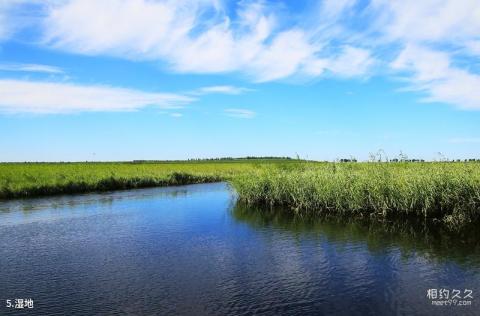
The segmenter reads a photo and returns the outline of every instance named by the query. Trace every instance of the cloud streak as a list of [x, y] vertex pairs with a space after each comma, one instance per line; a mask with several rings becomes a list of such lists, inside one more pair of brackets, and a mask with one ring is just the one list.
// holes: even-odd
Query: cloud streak
[[164, 109], [177, 109], [195, 100], [193, 98], [181, 95], [162, 93], [154, 93], [116, 87], [93, 85], [79, 85], [75, 84], [37, 81], [9, 80], [0, 80], [0, 111], [10, 113], [66, 113], [89, 112], [130, 111], [134, 111], [147, 106], [154, 106]]
[[34, 72], [52, 74], [63, 74], [64, 72], [61, 68], [49, 65], [37, 64], [15, 64], [12, 63], [8, 64], [0, 64], [0, 71], [21, 72]]
[[255, 117], [256, 115], [257, 114], [253, 111], [246, 109], [234, 108], [230, 108], [224, 110], [227, 116], [237, 118], [247, 119], [251, 119]]
[[252, 89], [227, 85], [221, 85], [217, 86], [209, 86], [200, 88], [189, 93], [192, 95], [219, 94], [236, 95], [237, 95], [241, 94], [245, 92], [252, 91]]

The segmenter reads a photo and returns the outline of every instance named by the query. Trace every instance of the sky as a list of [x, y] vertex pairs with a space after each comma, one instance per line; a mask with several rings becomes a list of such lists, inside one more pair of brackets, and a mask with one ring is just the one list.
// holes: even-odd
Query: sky
[[410, 158], [430, 160], [480, 158], [480, 2], [476, 0], [334, 0], [277, 1], [177, 0], [0, 0], [0, 161], [112, 161], [142, 159], [166, 160], [215, 157], [286, 156], [320, 160], [351, 158], [366, 160], [371, 153], [381, 153], [391, 159], [402, 153]]

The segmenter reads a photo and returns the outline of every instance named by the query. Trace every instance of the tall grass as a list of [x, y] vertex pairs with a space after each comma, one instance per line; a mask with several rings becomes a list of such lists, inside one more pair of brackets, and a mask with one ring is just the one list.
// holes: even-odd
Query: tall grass
[[299, 164], [295, 161], [271, 160], [252, 160], [245, 161], [188, 162], [142, 163], [0, 163], [0, 199], [71, 193], [75, 193], [146, 187], [202, 183], [227, 180], [237, 174], [254, 169], [266, 164]]
[[292, 212], [325, 213], [341, 213], [345, 215], [371, 216], [372, 215], [385, 217], [403, 215], [413, 215], [441, 219], [455, 225], [478, 219], [480, 214], [480, 163], [372, 163], [334, 164], [306, 164], [300, 169], [292, 170], [277, 168], [264, 168], [234, 177], [231, 182], [242, 200], [248, 204], [288, 207]]

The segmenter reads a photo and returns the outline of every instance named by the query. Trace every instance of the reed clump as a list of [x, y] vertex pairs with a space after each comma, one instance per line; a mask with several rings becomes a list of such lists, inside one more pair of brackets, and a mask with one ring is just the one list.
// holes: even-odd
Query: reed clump
[[328, 163], [309, 165], [301, 170], [291, 170], [276, 168], [264, 168], [236, 176], [231, 181], [241, 200], [251, 205], [261, 205], [286, 207], [296, 213], [339, 213], [343, 215], [374, 216], [420, 216], [442, 220], [453, 225], [460, 225], [480, 218], [480, 164], [474, 163], [354, 163], [339, 164]]

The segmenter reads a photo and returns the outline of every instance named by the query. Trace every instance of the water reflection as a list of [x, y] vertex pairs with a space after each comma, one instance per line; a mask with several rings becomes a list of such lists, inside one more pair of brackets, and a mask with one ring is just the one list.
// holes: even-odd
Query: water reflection
[[115, 201], [128, 200], [142, 200], [149, 199], [153, 197], [184, 197], [196, 191], [187, 186], [183, 187], [174, 187], [152, 188], [124, 191], [116, 191], [97, 193], [92, 193], [69, 195], [64, 195], [49, 197], [36, 197], [3, 201], [0, 200], [0, 212], [7, 212], [22, 211], [27, 212], [45, 209], [57, 209], [74, 208], [80, 206], [85, 206], [103, 204], [110, 204]]
[[424, 219], [404, 218], [385, 220], [366, 218], [361, 219], [357, 218], [334, 216], [333, 215], [313, 218], [295, 214], [286, 210], [255, 207], [248, 206], [239, 202], [233, 206], [232, 215], [237, 221], [246, 223], [258, 229], [280, 229], [298, 237], [302, 235], [314, 236], [318, 238], [327, 238], [330, 242], [340, 245], [344, 243], [359, 243], [366, 244], [370, 252], [380, 254], [393, 248], [398, 248], [403, 258], [408, 259], [414, 254], [420, 254], [426, 258], [440, 262], [453, 261], [471, 268], [474, 266], [480, 269], [480, 229], [473, 224], [458, 230], [454, 230], [439, 222], [428, 221]]
[[[290, 215], [278, 210], [248, 208], [236, 202], [236, 196], [225, 183], [145, 189], [127, 191], [0, 202], [0, 298], [31, 297], [35, 302], [35, 309], [27, 311], [29, 315], [251, 315], [414, 315], [477, 315], [477, 308], [434, 308], [424, 294], [428, 288], [472, 289], [475, 297], [480, 291], [478, 229], [453, 233], [438, 225], [420, 222], [372, 222], [337, 218], [311, 219]], [[15, 310], [4, 310], [0, 305], [0, 314], [15, 314]]]

